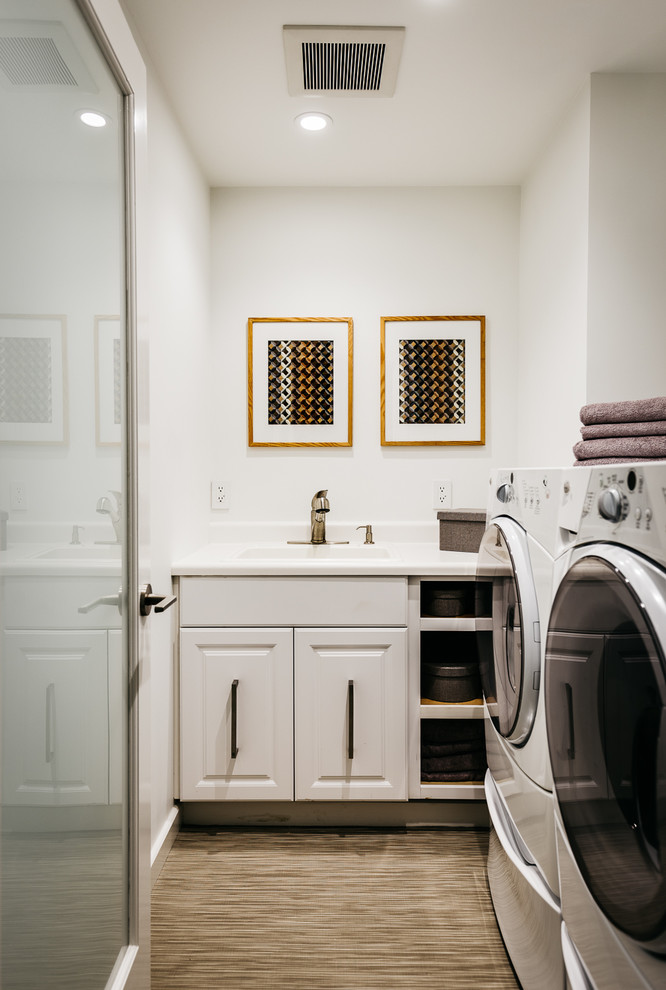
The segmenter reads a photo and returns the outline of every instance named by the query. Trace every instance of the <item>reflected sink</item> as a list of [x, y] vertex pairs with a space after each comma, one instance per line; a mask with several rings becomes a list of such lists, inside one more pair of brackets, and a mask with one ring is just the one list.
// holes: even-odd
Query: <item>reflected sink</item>
[[295, 560], [330, 560], [335, 559], [360, 561], [372, 559], [393, 559], [397, 556], [391, 549], [385, 546], [369, 545], [309, 545], [287, 545], [245, 547], [235, 555], [235, 559], [284, 561]]
[[35, 559], [68, 560], [120, 560], [121, 545], [99, 546], [70, 545], [68, 546], [51, 548], [36, 555]]

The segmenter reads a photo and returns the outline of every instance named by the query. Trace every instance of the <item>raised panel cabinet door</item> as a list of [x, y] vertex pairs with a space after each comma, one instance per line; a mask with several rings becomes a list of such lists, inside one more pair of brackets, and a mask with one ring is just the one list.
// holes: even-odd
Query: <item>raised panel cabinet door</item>
[[181, 660], [180, 683], [181, 711], [181, 800], [293, 800], [293, 631], [289, 629], [225, 629], [182, 629], [181, 634]]
[[18, 631], [5, 632], [2, 683], [2, 709], [3, 743], [2, 748], [3, 804], [54, 807], [63, 806], [106, 805], [108, 801], [108, 710], [107, 631]]
[[295, 631], [295, 791], [297, 800], [407, 800], [407, 726], [407, 630], [402, 628], [300, 629]]

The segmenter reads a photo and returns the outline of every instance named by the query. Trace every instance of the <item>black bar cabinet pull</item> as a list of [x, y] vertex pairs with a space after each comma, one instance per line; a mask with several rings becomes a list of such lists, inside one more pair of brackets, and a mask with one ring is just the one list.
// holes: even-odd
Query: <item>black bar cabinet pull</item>
[[353, 759], [354, 753], [354, 684], [353, 680], [349, 680], [348, 685], [348, 759]]
[[237, 692], [239, 683], [238, 679], [234, 679], [231, 686], [231, 757], [235, 759], [238, 755], [237, 736]]

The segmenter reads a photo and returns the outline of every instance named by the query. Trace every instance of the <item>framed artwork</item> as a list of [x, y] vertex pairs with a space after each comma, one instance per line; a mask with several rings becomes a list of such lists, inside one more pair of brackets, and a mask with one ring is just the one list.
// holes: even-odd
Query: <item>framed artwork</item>
[[96, 316], [95, 321], [96, 441], [99, 446], [120, 445], [123, 407], [122, 382], [121, 325], [119, 316]]
[[254, 318], [248, 320], [248, 446], [269, 447], [352, 446], [352, 396], [353, 320], [349, 318], [323, 318]]
[[66, 379], [66, 317], [59, 315], [0, 315], [0, 441], [15, 443], [46, 443], [61, 444], [67, 442]]
[[485, 441], [485, 316], [413, 316], [413, 317], [381, 317], [381, 445], [483, 445]]

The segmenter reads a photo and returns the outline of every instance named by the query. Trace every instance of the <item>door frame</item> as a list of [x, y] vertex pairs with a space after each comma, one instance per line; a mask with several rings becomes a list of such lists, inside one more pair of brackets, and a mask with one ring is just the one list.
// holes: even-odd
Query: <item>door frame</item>
[[125, 603], [128, 633], [126, 645], [128, 653], [128, 825], [129, 943], [119, 956], [107, 984], [107, 990], [148, 990], [150, 982], [150, 642], [145, 622], [139, 615], [139, 588], [150, 580], [150, 537], [148, 491], [149, 468], [148, 393], [149, 367], [147, 311], [148, 266], [147, 261], [147, 74], [145, 64], [118, 0], [75, 0], [124, 96], [125, 236], [126, 401], [127, 443], [125, 465], [125, 539], [127, 551]]

